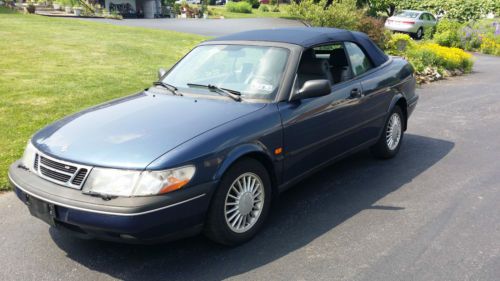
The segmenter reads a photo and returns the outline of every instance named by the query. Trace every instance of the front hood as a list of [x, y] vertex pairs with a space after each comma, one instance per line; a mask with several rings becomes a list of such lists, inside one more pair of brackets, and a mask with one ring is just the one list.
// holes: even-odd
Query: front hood
[[213, 128], [264, 107], [264, 104], [241, 103], [229, 100], [195, 99], [191, 98], [143, 92], [139, 94], [112, 101], [89, 109], [63, 119], [43, 129], [34, 135], [32, 140], [34, 145], [42, 152], [55, 157], [73, 162], [95, 166], [136, 169], [144, 169], [150, 162], [179, 145]]

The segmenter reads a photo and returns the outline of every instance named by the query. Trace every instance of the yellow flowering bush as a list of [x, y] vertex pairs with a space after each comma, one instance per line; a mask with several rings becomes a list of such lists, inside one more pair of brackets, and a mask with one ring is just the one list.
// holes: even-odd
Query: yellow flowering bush
[[413, 64], [417, 71], [422, 71], [427, 67], [436, 67], [439, 71], [448, 70], [450, 71], [455, 70], [460, 70], [464, 72], [470, 72], [473, 64], [472, 55], [458, 48], [443, 47], [435, 43], [426, 43], [415, 44], [405, 53], [410, 62]]
[[493, 55], [500, 56], [500, 44], [498, 43], [494, 40], [487, 37], [483, 37], [482, 40], [480, 47], [480, 51], [485, 54], [489, 54]]

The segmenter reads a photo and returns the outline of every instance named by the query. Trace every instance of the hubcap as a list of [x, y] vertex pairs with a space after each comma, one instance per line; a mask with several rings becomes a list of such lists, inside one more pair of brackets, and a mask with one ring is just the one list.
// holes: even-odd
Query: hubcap
[[389, 149], [392, 150], [396, 149], [400, 141], [402, 131], [401, 120], [400, 116], [396, 113], [393, 113], [390, 118], [389, 121], [387, 128], [386, 135], [386, 142]]
[[262, 181], [259, 176], [253, 173], [244, 173], [237, 178], [232, 184], [226, 196], [224, 212], [225, 212], [225, 219], [228, 226], [232, 231], [239, 233], [245, 232], [254, 226], [261, 214], [264, 202], [264, 187]]

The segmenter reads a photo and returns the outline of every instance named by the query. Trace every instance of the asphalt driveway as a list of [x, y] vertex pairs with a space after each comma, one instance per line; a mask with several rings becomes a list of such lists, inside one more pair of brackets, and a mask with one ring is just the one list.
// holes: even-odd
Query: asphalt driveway
[[84, 20], [98, 22], [102, 22], [110, 24], [126, 26], [150, 28], [176, 31], [181, 32], [197, 34], [207, 36], [220, 36], [228, 34], [251, 30], [260, 29], [277, 28], [288, 27], [305, 26], [302, 22], [295, 20], [275, 18], [254, 18], [232, 19], [171, 19], [167, 18], [161, 19], [127, 19], [121, 20], [105, 19], [79, 18], [78, 20]]
[[500, 81], [500, 58], [478, 56], [473, 74], [428, 85], [418, 90], [421, 99], [412, 118], [400, 153], [395, 159], [387, 161], [376, 160], [364, 151], [332, 166], [304, 181], [283, 195], [275, 205], [264, 229], [253, 241], [236, 248], [227, 248], [213, 244], [201, 236], [158, 246], [133, 246], [94, 241], [83, 241], [63, 235], [41, 222], [30, 217], [26, 208], [10, 193], [0, 196], [0, 280], [215, 280], [219, 279], [252, 280], [498, 280], [500, 275]]

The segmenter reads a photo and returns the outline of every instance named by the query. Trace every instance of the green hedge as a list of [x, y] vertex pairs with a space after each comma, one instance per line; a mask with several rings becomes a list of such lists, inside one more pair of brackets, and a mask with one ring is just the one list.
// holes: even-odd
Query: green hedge
[[239, 2], [234, 2], [230, 1], [232, 2], [227, 2], [227, 4], [225, 6], [228, 12], [241, 13], [252, 13], [252, 5], [249, 3], [245, 1]]

